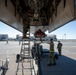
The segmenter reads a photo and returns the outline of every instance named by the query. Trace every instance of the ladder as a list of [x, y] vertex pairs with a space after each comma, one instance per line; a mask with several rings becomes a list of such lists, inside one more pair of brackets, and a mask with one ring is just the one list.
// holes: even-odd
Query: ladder
[[[30, 46], [30, 32], [25, 35], [29, 37], [26, 38], [23, 38], [22, 43], [20, 54], [20, 58], [18, 62], [16, 73], [16, 75], [36, 75], [34, 66], [33, 61], [34, 61], [31, 53]], [[22, 71], [21, 72], [21, 70], [22, 70]]]

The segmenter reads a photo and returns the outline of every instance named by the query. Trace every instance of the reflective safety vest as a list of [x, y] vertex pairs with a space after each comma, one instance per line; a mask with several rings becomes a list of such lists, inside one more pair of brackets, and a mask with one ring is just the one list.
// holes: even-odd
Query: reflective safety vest
[[50, 50], [50, 52], [54, 52], [54, 50]]

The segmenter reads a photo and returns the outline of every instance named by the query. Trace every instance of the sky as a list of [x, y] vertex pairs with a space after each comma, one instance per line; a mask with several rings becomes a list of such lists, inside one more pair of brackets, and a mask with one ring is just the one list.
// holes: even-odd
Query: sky
[[[76, 20], [73, 21], [68, 23], [61, 27], [50, 33], [51, 34], [53, 34], [57, 35], [57, 38], [60, 39], [76, 39]], [[45, 33], [49, 34], [48, 32]]]
[[[57, 37], [57, 39], [76, 39], [76, 20], [71, 22], [70, 22], [61, 27], [50, 33], [47, 32], [49, 31], [45, 32], [50, 35], [53, 34], [55, 34]], [[0, 34], [8, 34], [9, 37], [11, 37], [15, 38], [17, 34], [21, 35], [22, 33], [15, 29], [1, 22], [0, 23]]]
[[19, 35], [17, 34], [21, 35], [22, 33], [15, 29], [1, 22], [0, 23], [0, 34], [9, 34], [7, 35], [11, 38], [16, 38], [16, 35]]

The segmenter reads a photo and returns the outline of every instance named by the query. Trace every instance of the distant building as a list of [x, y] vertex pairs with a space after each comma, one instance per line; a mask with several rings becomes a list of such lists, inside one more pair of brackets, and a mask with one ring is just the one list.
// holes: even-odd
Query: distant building
[[[57, 39], [56, 35], [48, 35], [44, 38], [41, 39], [43, 40], [50, 41], [51, 37], [54, 41], [57, 41]], [[21, 39], [22, 41], [22, 36], [18, 35], [16, 35], [16, 40], [20, 41]], [[34, 36], [30, 36], [30, 41], [33, 41], [35, 37]]]
[[56, 35], [48, 35], [44, 38], [48, 41], [50, 41], [51, 37], [54, 41], [57, 41], [57, 39]]
[[30, 41], [33, 41], [34, 40], [34, 36], [30, 36]]
[[[22, 40], [22, 36], [20, 35], [16, 35], [16, 39], [17, 41], [21, 41]], [[30, 36], [30, 41], [33, 41], [34, 40], [34, 36]]]
[[[50, 41], [51, 37], [54, 41], [57, 41], [57, 39], [56, 35], [48, 35], [45, 37], [41, 39], [44, 41]], [[34, 36], [31, 36], [30, 39], [34, 40], [35, 38]], [[40, 40], [40, 38], [36, 38], [38, 40]]]
[[4, 41], [8, 40], [8, 34], [0, 34], [0, 41]]
[[21, 41], [22, 40], [22, 36], [18, 35], [16, 35], [16, 40]]

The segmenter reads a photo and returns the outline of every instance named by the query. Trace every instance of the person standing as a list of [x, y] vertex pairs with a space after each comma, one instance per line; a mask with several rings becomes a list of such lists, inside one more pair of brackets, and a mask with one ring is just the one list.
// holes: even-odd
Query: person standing
[[59, 40], [58, 42], [58, 43], [57, 47], [58, 51], [60, 57], [61, 55], [62, 44]]
[[[50, 64], [49, 62], [48, 66], [55, 65], [56, 65], [56, 60], [54, 54], [54, 46], [53, 39], [50, 39]], [[53, 62], [53, 63], [52, 64], [52, 62]]]
[[19, 46], [21, 41], [19, 38]]
[[6, 44], [8, 44], [8, 39], [7, 37]]

